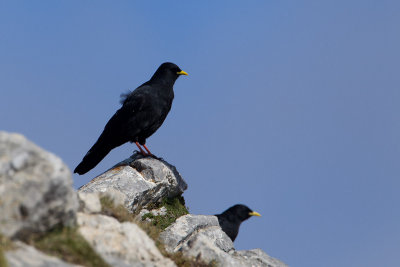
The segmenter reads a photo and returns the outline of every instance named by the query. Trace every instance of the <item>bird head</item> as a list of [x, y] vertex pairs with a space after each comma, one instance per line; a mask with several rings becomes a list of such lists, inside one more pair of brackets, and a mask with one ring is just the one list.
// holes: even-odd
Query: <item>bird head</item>
[[257, 212], [252, 210], [246, 206], [241, 204], [238, 204], [233, 206], [223, 213], [228, 212], [235, 215], [240, 221], [244, 221], [251, 217], [252, 216], [262, 216]]
[[182, 70], [175, 64], [170, 62], [166, 62], [166, 63], [161, 64], [151, 79], [154, 80], [160, 79], [172, 81], [174, 82], [180, 75], [188, 75], [188, 73]]

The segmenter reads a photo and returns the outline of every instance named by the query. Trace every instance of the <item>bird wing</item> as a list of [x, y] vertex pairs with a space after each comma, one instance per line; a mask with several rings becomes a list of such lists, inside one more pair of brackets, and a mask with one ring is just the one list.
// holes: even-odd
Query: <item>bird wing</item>
[[131, 93], [124, 96], [123, 104], [121, 108], [116, 112], [108, 122], [105, 127], [103, 133], [107, 135], [119, 136], [123, 139], [119, 142], [127, 142], [126, 138], [136, 134], [131, 131], [138, 131], [142, 127], [134, 127], [138, 129], [132, 129], [133, 125], [139, 126], [142, 120], [142, 113], [150, 108], [152, 104], [151, 99], [150, 85], [144, 84]]
[[233, 242], [235, 240], [238, 233], [239, 227], [240, 224], [236, 224], [230, 221], [226, 218], [225, 214], [219, 214], [214, 216], [217, 216], [219, 224], [222, 229], [229, 237]]
[[150, 86], [145, 83], [132, 92], [128, 95], [126, 95], [122, 106], [117, 112], [122, 114], [126, 116], [133, 116], [141, 111], [148, 110], [153, 105], [152, 100], [154, 97], [152, 94], [151, 86]]
[[130, 102], [134, 101], [135, 98], [139, 98], [138, 101], [141, 97], [142, 96], [148, 94], [151, 89], [151, 87], [148, 80], [148, 82], [145, 83], [141, 85], [133, 91], [129, 91], [120, 95], [120, 103], [123, 105], [127, 103], [125, 102]]

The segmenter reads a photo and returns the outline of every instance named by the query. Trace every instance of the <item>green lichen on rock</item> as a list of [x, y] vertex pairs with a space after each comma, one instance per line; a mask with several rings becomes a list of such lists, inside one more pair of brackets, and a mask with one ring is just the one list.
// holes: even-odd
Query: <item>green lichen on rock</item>
[[102, 214], [116, 218], [119, 222], [124, 222], [128, 221], [132, 222], [134, 219], [134, 214], [130, 213], [123, 205], [115, 205], [114, 202], [110, 197], [106, 196], [102, 196], [100, 199], [101, 206], [102, 208], [101, 212]]
[[[189, 213], [188, 209], [185, 205], [185, 201], [183, 196], [179, 196], [172, 198], [164, 198], [161, 202], [157, 203], [153, 203], [145, 207], [149, 210], [159, 209], [165, 206], [166, 210], [166, 215], [155, 215], [150, 212], [142, 216], [141, 221], [138, 222], [138, 225], [155, 241], [156, 245], [160, 251], [164, 256], [169, 258], [174, 261], [177, 266], [182, 267], [215, 267], [218, 265], [213, 261], [210, 263], [205, 263], [199, 258], [192, 258], [184, 256], [182, 252], [178, 252], [172, 253], [167, 252], [162, 242], [160, 242], [159, 237], [160, 233], [177, 220], [180, 217]], [[150, 222], [146, 221], [147, 218], [149, 218]]]
[[12, 243], [9, 239], [5, 237], [0, 234], [0, 267], [6, 267], [8, 266], [7, 261], [5, 255], [5, 251], [12, 249], [13, 249]]
[[7, 265], [7, 261], [6, 261], [4, 253], [2, 248], [0, 246], [0, 267], [6, 267]]
[[[156, 203], [151, 203], [145, 207], [149, 210], [158, 209], [162, 207], [166, 208], [166, 215], [154, 215], [150, 213], [143, 215], [142, 220], [143, 222], [147, 218], [151, 218], [151, 223], [162, 231], [163, 230], [176, 221], [176, 219], [180, 217], [189, 213], [187, 208], [185, 205], [185, 201], [182, 196], [178, 196], [173, 198], [163, 198], [160, 202]], [[130, 213], [123, 205], [115, 205], [112, 199], [107, 196], [100, 197], [100, 201], [102, 208], [102, 214], [116, 218], [118, 221], [123, 222], [128, 221], [135, 222], [135, 214]]]
[[151, 219], [151, 223], [162, 231], [176, 221], [176, 219], [180, 217], [189, 213], [187, 208], [185, 205], [185, 201], [183, 196], [179, 196], [172, 198], [165, 198], [159, 203], [153, 204], [147, 208], [151, 210], [154, 209], [158, 209], [162, 207], [166, 208], [166, 215], [154, 215], [150, 213], [145, 214], [142, 218], [143, 221], [147, 218]]
[[29, 241], [29, 243], [45, 253], [59, 258], [67, 262], [81, 265], [89, 267], [110, 267], [93, 249], [88, 243], [77, 231], [77, 229], [65, 227], [63, 228], [58, 228], [40, 236], [32, 237]]
[[[162, 242], [158, 239], [161, 232], [166, 228], [173, 223], [181, 216], [188, 214], [188, 210], [185, 204], [185, 199], [181, 196], [170, 198], [165, 198], [158, 203], [152, 203], [146, 206], [147, 210], [160, 209], [162, 206], [166, 208], [166, 215], [154, 215], [150, 213], [145, 214], [141, 219], [138, 219], [137, 214], [130, 213], [123, 205], [115, 205], [112, 199], [104, 195], [100, 200], [102, 207], [102, 214], [114, 217], [119, 221], [122, 222], [128, 221], [136, 223], [141, 229], [145, 231], [148, 236], [153, 239], [158, 249], [164, 256], [169, 258], [176, 263], [177, 266], [182, 267], [214, 267], [217, 265], [213, 262], [209, 264], [203, 262], [199, 259], [194, 259], [186, 257], [180, 252], [172, 253], [167, 252]], [[151, 222], [146, 221], [146, 218], [150, 218]]]
[[161, 229], [150, 222], [144, 221], [137, 221], [136, 223], [146, 232], [148, 236], [154, 240], [157, 247], [163, 256], [169, 258], [179, 267], [217, 267], [216, 262], [212, 261], [211, 263], [207, 263], [203, 262], [200, 258], [192, 258], [184, 256], [182, 252], [178, 251], [179, 252], [171, 253], [167, 252], [164, 245], [158, 238], [161, 232]]

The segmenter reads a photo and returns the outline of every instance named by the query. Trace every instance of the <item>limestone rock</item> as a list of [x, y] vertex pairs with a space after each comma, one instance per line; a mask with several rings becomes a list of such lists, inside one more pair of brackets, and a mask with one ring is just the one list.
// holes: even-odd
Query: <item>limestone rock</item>
[[98, 193], [89, 193], [79, 192], [78, 194], [80, 206], [79, 211], [86, 213], [99, 213], [102, 209]]
[[207, 263], [216, 262], [218, 266], [234, 267], [239, 266], [251, 266], [250, 264], [240, 263], [238, 262], [228, 253], [219, 248], [212, 239], [209, 239], [207, 235], [201, 233], [193, 235], [186, 243], [185, 241], [182, 245], [181, 250], [186, 257], [196, 258], [200, 257], [202, 261]]
[[235, 251], [234, 255], [242, 261], [252, 262], [252, 266], [256, 266], [281, 267], [287, 267], [287, 265], [281, 261], [268, 255], [263, 251], [260, 249], [251, 249], [253, 250], [249, 250]]
[[188, 214], [177, 219], [176, 222], [167, 228], [160, 235], [160, 239], [165, 245], [166, 250], [169, 252], [175, 252], [181, 250], [182, 246], [187, 242], [200, 233], [210, 236], [213, 240], [212, 242], [214, 243], [224, 251], [228, 252], [233, 249], [233, 244], [229, 237], [225, 234], [219, 226], [218, 220], [216, 216], [200, 215], [196, 215]]
[[199, 215], [194, 215], [188, 214], [177, 219], [176, 222], [167, 228], [161, 233], [159, 238], [165, 245], [167, 251], [172, 252], [181, 251], [185, 256], [195, 258], [200, 257], [205, 263], [215, 262], [220, 266], [257, 266], [280, 267], [285, 267], [286, 265], [280, 261], [269, 256], [261, 250], [258, 249], [246, 251], [236, 251], [230, 238], [222, 230], [219, 225], [217, 217], [213, 216]]
[[11, 250], [5, 252], [5, 257], [8, 263], [8, 267], [51, 267], [55, 266], [60, 267], [78, 267], [81, 265], [76, 265], [65, 262], [55, 257], [47, 255], [35, 249], [35, 248], [18, 241], [14, 243], [15, 249]]
[[164, 207], [162, 207], [158, 209], [154, 209], [150, 211], [151, 214], [155, 216], [165, 216], [167, 213], [167, 208], [163, 206]]
[[67, 167], [57, 156], [42, 149], [29, 141], [23, 135], [0, 132], [0, 233], [8, 237], [15, 237], [24, 238], [32, 232], [43, 232], [59, 224], [66, 225], [73, 225], [75, 222], [76, 212], [78, 208], [78, 200], [75, 192], [72, 187], [71, 173]]
[[81, 187], [78, 191], [87, 192], [106, 192], [107, 190], [114, 189], [123, 193], [126, 197], [124, 205], [131, 211], [135, 211], [138, 207], [142, 207], [149, 203], [153, 203], [159, 201], [165, 197], [174, 197], [181, 194], [187, 189], [187, 185], [174, 166], [169, 164], [163, 160], [150, 157], [144, 157], [139, 154], [134, 155], [118, 164], [109, 170], [97, 177], [87, 184]]
[[92, 246], [110, 265], [118, 267], [133, 266], [176, 266], [170, 259], [163, 257], [155, 245], [154, 241], [148, 237], [146, 233], [135, 224], [128, 222], [120, 223], [114, 218], [102, 215], [90, 215], [82, 213], [78, 213], [78, 218], [79, 232]]
[[276, 259], [271, 257], [261, 250], [259, 249], [238, 251], [232, 250], [227, 253], [224, 251], [213, 242], [213, 238], [210, 238], [207, 234], [199, 233], [191, 238], [188, 242], [185, 242], [181, 249], [185, 256], [195, 258], [200, 257], [205, 263], [216, 262], [219, 267], [240, 267], [244, 266], [265, 267], [287, 267], [287, 265]]
[[117, 206], [121, 205], [125, 205], [126, 197], [126, 195], [119, 191], [113, 188], [109, 188], [105, 191], [100, 193], [100, 197], [106, 197], [113, 201], [114, 205]]
[[[142, 219], [144, 215], [149, 214], [149, 213], [153, 215], [154, 216], [165, 216], [167, 214], [167, 210], [164, 206], [158, 209], [156, 209], [150, 210], [150, 211], [146, 209], [142, 209], [137, 216], [138, 216], [139, 219]], [[144, 219], [148, 222], [150, 222], [153, 220], [149, 218]]]

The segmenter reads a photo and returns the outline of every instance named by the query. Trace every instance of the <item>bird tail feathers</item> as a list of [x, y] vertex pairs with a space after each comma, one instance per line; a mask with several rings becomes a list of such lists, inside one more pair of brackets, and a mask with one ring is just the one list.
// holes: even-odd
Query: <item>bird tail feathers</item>
[[111, 151], [113, 147], [103, 142], [102, 141], [100, 137], [99, 139], [86, 154], [80, 164], [75, 168], [74, 173], [77, 173], [81, 175], [84, 174], [89, 171], [93, 168]]

